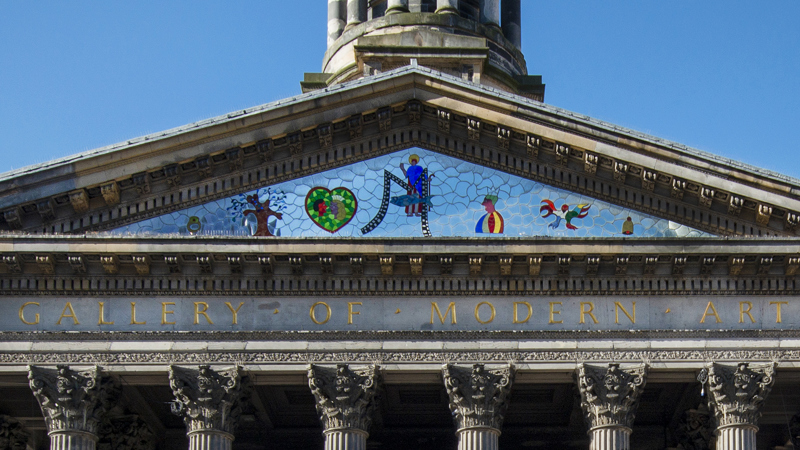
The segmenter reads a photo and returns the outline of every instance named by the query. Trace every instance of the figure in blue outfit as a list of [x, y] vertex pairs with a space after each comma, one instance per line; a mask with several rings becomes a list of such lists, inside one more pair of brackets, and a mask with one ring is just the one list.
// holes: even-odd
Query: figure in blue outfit
[[[412, 154], [409, 158], [410, 167], [407, 170], [402, 162], [400, 167], [406, 177], [408, 184], [412, 188], [406, 192], [410, 196], [415, 196], [421, 199], [421, 195], [423, 183], [427, 181], [425, 176], [423, 167], [419, 166], [418, 163], [420, 159], [418, 155]], [[415, 215], [420, 217], [423, 206], [423, 202], [411, 204], [405, 206], [405, 213], [410, 217]]]

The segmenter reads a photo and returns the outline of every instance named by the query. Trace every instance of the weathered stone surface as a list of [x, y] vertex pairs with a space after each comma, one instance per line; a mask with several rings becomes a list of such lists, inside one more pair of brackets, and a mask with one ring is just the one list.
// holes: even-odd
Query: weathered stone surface
[[183, 418], [188, 433], [202, 432], [206, 431], [227, 433], [233, 435], [241, 413], [241, 402], [246, 393], [241, 369], [237, 366], [227, 369], [213, 370], [209, 365], [201, 365], [197, 370], [170, 365], [169, 372], [170, 385], [176, 400], [171, 404], [173, 413]]
[[316, 408], [325, 431], [359, 430], [365, 433], [369, 430], [377, 403], [376, 399], [380, 381], [380, 367], [373, 365], [359, 369], [351, 369], [347, 364], [341, 364], [334, 368], [315, 365], [309, 365], [308, 370], [309, 387], [316, 400]]
[[717, 428], [744, 425], [757, 428], [761, 413], [760, 409], [770, 392], [775, 381], [775, 364], [756, 364], [740, 363], [734, 366], [712, 363], [702, 370], [698, 380], [703, 384], [708, 395], [709, 409], [713, 412]]
[[612, 363], [605, 366], [592, 366], [584, 364], [579, 364], [577, 372], [577, 381], [581, 399], [581, 405], [588, 430], [602, 427], [621, 427], [632, 428], [638, 402], [645, 385], [648, 369], [646, 365], [641, 365], [622, 369], [619, 364]]
[[450, 408], [458, 430], [476, 427], [486, 427], [500, 430], [508, 407], [508, 399], [513, 382], [515, 373], [514, 367], [510, 365], [495, 369], [486, 369], [485, 364], [476, 364], [471, 367], [464, 367], [447, 364], [441, 369], [446, 389], [450, 399]]

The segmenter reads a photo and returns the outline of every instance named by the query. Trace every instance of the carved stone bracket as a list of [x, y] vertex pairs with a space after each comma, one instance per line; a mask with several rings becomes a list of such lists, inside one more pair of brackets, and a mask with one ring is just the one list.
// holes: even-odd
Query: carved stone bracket
[[767, 226], [770, 220], [773, 210], [772, 206], [761, 204], [759, 204], [756, 211], [756, 223], [762, 226]]
[[597, 168], [599, 161], [599, 157], [595, 154], [590, 153], [585, 151], [584, 160], [584, 171], [592, 175], [596, 174]]
[[15, 418], [5, 415], [0, 415], [0, 450], [25, 450], [27, 447], [27, 443], [30, 437], [30, 434], [24, 430], [23, 425]]
[[480, 120], [473, 118], [467, 118], [467, 130], [468, 138], [471, 140], [480, 141], [481, 124]]
[[207, 365], [202, 365], [197, 369], [192, 369], [170, 366], [169, 371], [170, 386], [175, 397], [171, 405], [171, 409], [174, 414], [182, 417], [186, 426], [187, 434], [202, 432], [218, 432], [233, 435], [242, 411], [240, 405], [245, 393], [243, 388], [244, 382], [239, 366], [221, 370], [213, 370]]
[[497, 127], [497, 139], [498, 147], [502, 148], [507, 150], [509, 148], [512, 135], [512, 131], [509, 129], [501, 127]]
[[366, 434], [372, 422], [374, 411], [377, 405], [376, 398], [380, 381], [380, 368], [375, 364], [362, 369], [351, 369], [348, 365], [342, 364], [335, 368], [312, 365], [308, 366], [309, 387], [316, 400], [316, 409], [326, 433], [357, 430]]
[[515, 372], [514, 366], [510, 365], [497, 369], [487, 370], [483, 364], [476, 364], [469, 368], [447, 364], [443, 366], [442, 371], [445, 386], [449, 396], [449, 405], [458, 430], [477, 427], [482, 428], [487, 427], [500, 431], [508, 405], [508, 398], [513, 383]]
[[539, 137], [532, 135], [527, 135], [527, 156], [530, 158], [538, 158], [538, 151], [541, 146], [541, 140]]
[[684, 412], [675, 430], [675, 436], [682, 448], [686, 450], [709, 450], [713, 437], [710, 414], [705, 404], [702, 404], [695, 409], [690, 409]]
[[647, 365], [640, 365], [622, 369], [619, 364], [612, 363], [605, 367], [590, 366], [582, 364], [578, 366], [577, 379], [585, 421], [589, 430], [604, 427], [619, 427], [632, 428], [638, 402], [645, 385], [648, 369]]
[[3, 211], [3, 216], [8, 225], [12, 229], [20, 229], [23, 227], [22, 220], [22, 216], [20, 208], [16, 207]]
[[101, 422], [99, 430], [99, 440], [97, 444], [97, 450], [155, 450], [156, 446], [155, 437], [147, 424], [140, 418], [136, 415], [127, 415], [108, 419]]
[[70, 432], [82, 432], [97, 436], [98, 426], [105, 412], [113, 407], [119, 395], [119, 385], [115, 380], [102, 374], [100, 368], [96, 366], [91, 369], [79, 372], [72, 370], [67, 365], [60, 365], [53, 369], [29, 366], [29, 384], [35, 397], [40, 405], [49, 433]]
[[570, 152], [570, 148], [568, 146], [560, 144], [556, 144], [555, 151], [557, 163], [563, 166], [567, 166], [569, 161]]
[[69, 201], [73, 208], [76, 213], [86, 213], [89, 209], [89, 199], [87, 194], [85, 190], [81, 189], [69, 193]]
[[642, 186], [645, 190], [650, 192], [654, 191], [656, 181], [659, 175], [655, 172], [647, 170], [643, 170], [642, 175]]
[[775, 364], [751, 365], [747, 363], [741, 363], [734, 367], [715, 363], [711, 363], [702, 370], [697, 379], [704, 385], [708, 393], [709, 409], [714, 413], [715, 423], [718, 428], [744, 425], [756, 428], [761, 415], [760, 408], [771, 390], [775, 380]]
[[101, 193], [107, 205], [112, 206], [118, 204], [120, 201], [120, 191], [118, 183], [112, 181], [111, 183], [101, 186]]

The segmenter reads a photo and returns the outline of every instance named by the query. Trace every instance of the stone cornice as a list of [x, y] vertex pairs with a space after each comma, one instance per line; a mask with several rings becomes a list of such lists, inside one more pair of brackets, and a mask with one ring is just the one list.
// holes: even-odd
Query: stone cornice
[[[302, 95], [284, 102], [243, 111], [159, 135], [130, 141], [128, 145], [80, 156], [61, 166], [57, 164], [6, 179], [0, 227], [38, 232], [80, 233], [107, 229], [291, 179], [346, 165], [382, 154], [416, 146], [573, 191], [720, 235], [795, 235], [800, 221], [800, 201], [796, 180], [782, 177], [571, 113], [487, 88], [479, 87], [424, 68], [404, 68], [322, 93]], [[477, 118], [482, 127], [478, 135], [467, 131], [467, 118]], [[389, 120], [378, 119], [378, 110]]]

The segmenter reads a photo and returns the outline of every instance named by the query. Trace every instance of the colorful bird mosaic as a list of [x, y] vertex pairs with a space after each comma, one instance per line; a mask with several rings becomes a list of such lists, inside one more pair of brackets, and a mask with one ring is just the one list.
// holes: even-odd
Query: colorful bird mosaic
[[580, 219], [587, 216], [591, 205], [587, 204], [580, 204], [570, 211], [568, 204], [563, 204], [560, 209], [557, 209], [552, 201], [548, 200], [542, 200], [543, 205], [540, 209], [543, 218], [549, 217], [551, 215], [556, 215], [556, 220], [548, 225], [549, 228], [557, 229], [563, 219], [566, 223], [566, 228], [573, 230], [577, 230], [578, 228], [570, 223], [574, 219]]

